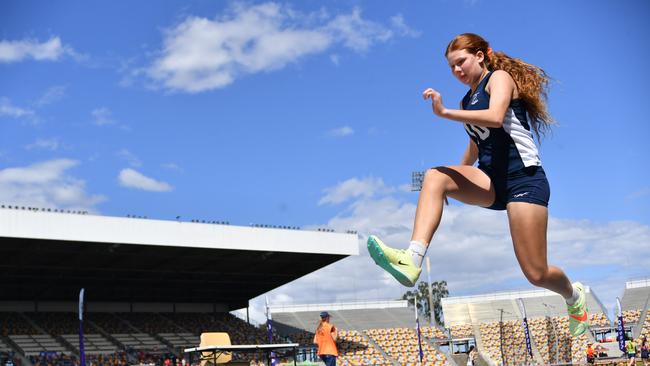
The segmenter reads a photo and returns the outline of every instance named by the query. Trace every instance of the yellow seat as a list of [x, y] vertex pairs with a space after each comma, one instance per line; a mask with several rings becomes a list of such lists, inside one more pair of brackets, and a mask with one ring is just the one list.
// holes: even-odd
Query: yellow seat
[[[228, 333], [222, 332], [208, 332], [200, 334], [200, 347], [213, 346], [231, 346], [231, 341]], [[214, 365], [215, 361], [214, 354], [211, 352], [201, 352], [200, 365], [203, 366]], [[219, 364], [230, 362], [232, 358], [232, 354], [229, 352], [224, 352], [219, 355], [216, 359], [216, 363]]]

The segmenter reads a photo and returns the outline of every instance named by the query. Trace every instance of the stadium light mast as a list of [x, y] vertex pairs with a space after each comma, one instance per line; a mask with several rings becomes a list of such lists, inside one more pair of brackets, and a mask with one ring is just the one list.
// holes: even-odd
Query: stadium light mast
[[559, 362], [559, 344], [557, 332], [556, 328], [555, 319], [551, 317], [550, 318], [549, 312], [550, 314], [549, 308], [551, 308], [555, 309], [556, 308], [552, 305], [542, 302], [542, 304], [546, 309], [547, 316], [551, 322], [555, 340], [555, 363], [558, 364]]
[[425, 172], [423, 171], [414, 171], [413, 173], [412, 171], [411, 187], [411, 191], [413, 192], [417, 191], [421, 191], [423, 181]]
[[504, 348], [503, 341], [504, 343], [503, 324], [503, 314], [506, 313], [512, 315], [514, 315], [502, 308], [501, 308], [496, 309], [500, 311], [500, 324], [499, 322], [500, 328], [500, 350], [503, 363], [504, 366], [508, 366], [507, 365], [503, 348]]
[[435, 312], [432, 291], [431, 275], [430, 260], [428, 256], [425, 258], [426, 262], [428, 286], [428, 298], [429, 304], [430, 316], [429, 320], [431, 325], [437, 328], [438, 326], [437, 321], [435, 318]]

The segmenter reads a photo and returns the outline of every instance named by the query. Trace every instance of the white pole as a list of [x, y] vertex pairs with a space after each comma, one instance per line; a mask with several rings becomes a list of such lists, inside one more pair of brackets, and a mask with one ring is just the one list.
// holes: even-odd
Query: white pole
[[431, 274], [430, 261], [428, 256], [425, 258], [426, 262], [428, 285], [428, 290], [430, 317], [430, 322], [433, 326], [437, 327], [437, 322], [435, 318], [434, 303], [433, 304], [432, 289]]

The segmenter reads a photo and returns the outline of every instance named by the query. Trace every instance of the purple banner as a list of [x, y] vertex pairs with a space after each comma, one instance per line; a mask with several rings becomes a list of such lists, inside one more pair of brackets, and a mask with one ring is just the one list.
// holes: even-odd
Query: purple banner
[[82, 288], [79, 295], [79, 346], [80, 366], [85, 366], [85, 360], [84, 339], [83, 325], [84, 303], [84, 289]]
[[529, 331], [528, 323], [527, 318], [524, 318], [523, 320], [523, 324], [525, 336], [526, 346], [528, 352], [531, 358], [533, 357], [533, 355], [530, 338]]
[[621, 314], [618, 318], [617, 336], [619, 347], [619, 349], [623, 352], [625, 352], [625, 337], [624, 324], [623, 317]]

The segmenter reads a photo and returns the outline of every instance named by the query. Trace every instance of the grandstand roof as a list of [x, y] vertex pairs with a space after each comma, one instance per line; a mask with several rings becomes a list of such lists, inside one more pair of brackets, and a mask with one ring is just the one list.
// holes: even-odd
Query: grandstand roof
[[[527, 318], [531, 318], [550, 316], [566, 316], [566, 304], [563, 298], [554, 292], [547, 290], [528, 290], [521, 291], [504, 292], [480, 295], [452, 297], [444, 298], [441, 301], [446, 326], [451, 326], [459, 324], [479, 324], [477, 323], [499, 321], [501, 317], [505, 320], [523, 319], [523, 315], [516, 300], [521, 298], [524, 304]], [[589, 286], [585, 286], [587, 306], [590, 312], [607, 314], [606, 309], [596, 295]]]
[[644, 280], [631, 281], [627, 281], [621, 302], [622, 311], [640, 309], [646, 309], [650, 300], [650, 279], [642, 279]]
[[396, 301], [376, 301], [348, 303], [290, 305], [278, 305], [270, 307], [272, 313], [274, 326], [281, 334], [286, 335], [300, 331], [313, 332], [321, 310], [327, 310], [331, 316], [333, 321], [340, 329], [349, 330], [362, 330], [378, 328], [412, 327], [414, 323], [414, 308], [409, 308], [406, 300], [398, 300]]
[[356, 234], [236, 226], [45, 212], [22, 209], [0, 209], [0, 300], [23, 301], [74, 301], [81, 287], [85, 288], [88, 301], [217, 303], [227, 304], [230, 309], [245, 307], [250, 299], [348, 256], [358, 254], [358, 240]]

